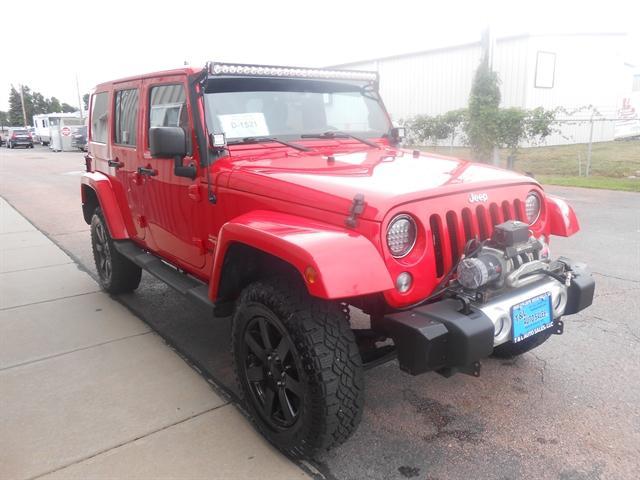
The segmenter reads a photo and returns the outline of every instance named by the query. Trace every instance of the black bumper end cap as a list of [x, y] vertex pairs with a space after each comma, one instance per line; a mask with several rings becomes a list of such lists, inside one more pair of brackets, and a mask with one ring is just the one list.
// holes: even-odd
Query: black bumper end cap
[[586, 264], [573, 261], [565, 257], [560, 257], [558, 260], [563, 263], [572, 274], [572, 278], [569, 286], [567, 290], [567, 303], [565, 308], [564, 315], [569, 315], [577, 313], [589, 307], [593, 302], [595, 287], [595, 282], [589, 269]]
[[493, 350], [494, 326], [491, 320], [480, 311], [474, 310], [468, 315], [461, 313], [459, 300], [447, 299], [436, 303], [419, 307], [409, 311], [396, 313], [385, 316], [384, 328], [395, 344], [400, 368], [407, 373], [415, 375], [434, 370], [446, 376], [458, 372], [479, 376], [480, 369], [479, 359], [489, 356]]

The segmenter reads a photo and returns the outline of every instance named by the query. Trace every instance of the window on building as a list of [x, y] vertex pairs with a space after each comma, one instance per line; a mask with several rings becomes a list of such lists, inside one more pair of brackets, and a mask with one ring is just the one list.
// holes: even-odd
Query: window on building
[[633, 79], [632, 90], [633, 91], [640, 91], [640, 75], [634, 75]]
[[556, 54], [551, 52], [539, 51], [537, 53], [535, 75], [535, 88], [554, 88], [555, 72]]
[[189, 155], [191, 151], [191, 138], [184, 85], [180, 84], [173, 85], [163, 85], [152, 88], [150, 94], [149, 128], [166, 126], [179, 127], [184, 129], [187, 140], [187, 151]]
[[[102, 92], [94, 95], [92, 103], [91, 124], [91, 140], [95, 142], [106, 143], [107, 139], [108, 119], [108, 92]], [[50, 126], [54, 124], [54, 119], [49, 119]]]
[[115, 101], [115, 123], [114, 142], [119, 145], [136, 146], [138, 106], [138, 89], [130, 89], [116, 92]]

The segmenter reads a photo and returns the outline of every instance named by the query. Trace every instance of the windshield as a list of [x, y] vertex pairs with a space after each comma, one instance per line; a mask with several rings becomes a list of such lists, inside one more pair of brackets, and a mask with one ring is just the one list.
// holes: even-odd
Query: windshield
[[391, 127], [387, 116], [375, 92], [365, 84], [292, 79], [221, 78], [210, 79], [205, 97], [208, 127], [210, 133], [225, 133], [227, 140], [266, 136], [297, 139], [306, 134], [319, 134], [334, 130], [371, 138], [385, 136]]

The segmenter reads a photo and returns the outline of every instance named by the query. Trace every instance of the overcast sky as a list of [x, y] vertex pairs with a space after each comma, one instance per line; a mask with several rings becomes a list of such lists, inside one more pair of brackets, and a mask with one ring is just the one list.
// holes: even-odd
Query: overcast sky
[[640, 6], [638, 0], [576, 1], [545, 0], [525, 1], [474, 1], [448, 0], [444, 2], [391, 0], [241, 1], [199, 1], [191, 0], [143, 2], [132, 0], [82, 0], [46, 1], [36, 0], [19, 4], [14, 17], [6, 19], [7, 9], [2, 12], [3, 58], [0, 69], [0, 110], [7, 110], [10, 85], [25, 84], [47, 96], [56, 96], [62, 101], [77, 105], [76, 79], [78, 75], [81, 94], [87, 92], [97, 83], [125, 76], [179, 66], [185, 61], [200, 66], [207, 60], [253, 63], [321, 66], [476, 41], [489, 21], [496, 36], [531, 33], [629, 32], [629, 61], [640, 65]]

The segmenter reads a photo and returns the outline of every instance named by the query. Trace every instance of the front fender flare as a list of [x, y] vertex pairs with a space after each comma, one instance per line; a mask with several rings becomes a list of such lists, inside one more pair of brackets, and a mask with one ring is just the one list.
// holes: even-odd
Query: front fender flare
[[225, 255], [230, 246], [235, 243], [245, 244], [274, 256], [290, 264], [305, 278], [304, 272], [309, 266], [318, 273], [315, 283], [304, 282], [311, 295], [327, 299], [335, 299], [358, 296], [379, 292], [393, 288], [393, 282], [381, 256], [375, 246], [365, 237], [353, 231], [295, 216], [288, 214], [269, 211], [255, 211], [240, 216], [225, 224], [221, 229], [218, 240], [209, 292], [209, 297], [215, 301], [217, 297]]
[[551, 195], [546, 195], [546, 203], [550, 225], [550, 233], [553, 235], [568, 237], [576, 233], [580, 230], [578, 219], [572, 207], [562, 198]]
[[82, 186], [86, 186], [94, 191], [108, 227], [110, 235], [113, 239], [120, 240], [129, 238], [125, 223], [110, 180], [107, 176], [99, 172], [85, 172], [81, 177], [81, 190], [83, 205], [87, 200], [85, 191]]

